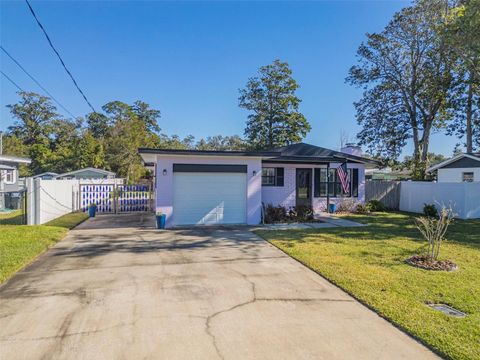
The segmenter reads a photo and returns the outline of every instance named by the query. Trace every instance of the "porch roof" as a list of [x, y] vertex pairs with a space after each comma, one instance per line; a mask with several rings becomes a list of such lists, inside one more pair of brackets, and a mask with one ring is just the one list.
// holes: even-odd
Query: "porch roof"
[[272, 151], [280, 153], [280, 156], [270, 158], [262, 161], [265, 163], [286, 163], [309, 164], [325, 164], [333, 162], [337, 163], [347, 161], [351, 163], [357, 163], [364, 164], [369, 167], [378, 167], [382, 165], [379, 161], [372, 159], [349, 154], [305, 143], [299, 143], [283, 147], [272, 149]]

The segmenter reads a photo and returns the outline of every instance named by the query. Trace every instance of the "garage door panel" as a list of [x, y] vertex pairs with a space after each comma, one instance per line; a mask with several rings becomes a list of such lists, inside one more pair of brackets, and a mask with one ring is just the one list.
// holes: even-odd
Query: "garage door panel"
[[246, 222], [246, 190], [247, 186], [246, 174], [242, 173], [174, 173], [174, 206], [173, 213], [175, 225], [204, 224], [237, 224]]

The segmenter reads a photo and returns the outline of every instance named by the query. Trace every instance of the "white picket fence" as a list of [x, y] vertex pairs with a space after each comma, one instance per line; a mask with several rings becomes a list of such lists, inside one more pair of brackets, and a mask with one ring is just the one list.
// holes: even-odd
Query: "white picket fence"
[[464, 183], [446, 183], [424, 182], [402, 181], [400, 192], [400, 210], [411, 212], [422, 213], [424, 204], [434, 204], [439, 208], [443, 206], [451, 207], [459, 219], [469, 219], [480, 218], [480, 182]]
[[26, 179], [27, 199], [27, 225], [37, 225], [42, 224], [68, 213], [78, 211], [81, 207], [79, 194], [80, 188], [80, 184], [123, 184], [123, 179], [101, 179], [79, 180], [47, 180], [28, 178]]

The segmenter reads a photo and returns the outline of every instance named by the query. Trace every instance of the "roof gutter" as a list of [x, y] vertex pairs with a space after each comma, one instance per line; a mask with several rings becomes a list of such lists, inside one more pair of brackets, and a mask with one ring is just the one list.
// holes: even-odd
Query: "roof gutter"
[[165, 149], [143, 148], [139, 148], [137, 153], [141, 154], [174, 155], [183, 155], [206, 156], [229, 156], [262, 157], [275, 157], [280, 155], [280, 152], [262, 151], [228, 151], [206, 150], [196, 150], [174, 149]]

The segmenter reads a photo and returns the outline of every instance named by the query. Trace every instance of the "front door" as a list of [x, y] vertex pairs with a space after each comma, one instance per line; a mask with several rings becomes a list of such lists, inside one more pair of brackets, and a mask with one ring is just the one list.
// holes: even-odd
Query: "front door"
[[311, 192], [312, 182], [312, 169], [304, 169], [296, 168], [296, 205], [306, 205], [310, 206], [311, 204], [312, 190]]

